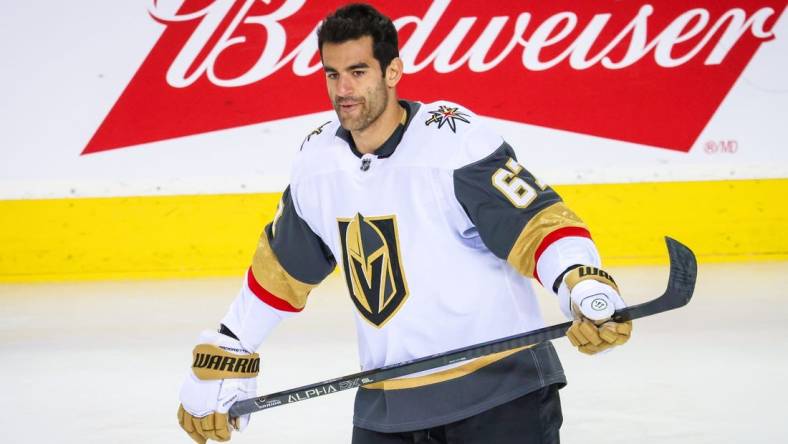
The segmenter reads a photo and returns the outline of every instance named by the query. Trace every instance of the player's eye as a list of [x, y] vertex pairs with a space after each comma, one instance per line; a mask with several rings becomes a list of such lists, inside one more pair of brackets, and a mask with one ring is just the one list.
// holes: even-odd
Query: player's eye
[[325, 74], [328, 79], [335, 80], [338, 78], [338, 73], [334, 72], [329, 72]]
[[357, 71], [353, 71], [352, 73], [354, 77], [359, 77], [363, 76], [366, 72], [367, 71], [359, 70], [355, 70]]

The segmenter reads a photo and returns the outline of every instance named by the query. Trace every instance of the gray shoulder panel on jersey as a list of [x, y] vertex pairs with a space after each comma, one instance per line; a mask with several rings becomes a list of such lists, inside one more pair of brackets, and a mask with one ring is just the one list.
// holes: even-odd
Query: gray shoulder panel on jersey
[[272, 249], [280, 264], [288, 274], [300, 281], [309, 284], [318, 284], [335, 268], [336, 262], [329, 248], [322, 240], [297, 213], [294, 206], [289, 185], [284, 193], [275, 217], [272, 223], [266, 226], [266, 234]]
[[[516, 164], [516, 154], [508, 143], [504, 142], [493, 153], [482, 159], [454, 170], [453, 176], [455, 196], [478, 231], [484, 244], [498, 257], [506, 259], [527, 223], [544, 208], [561, 201], [557, 193], [549, 187], [543, 187], [528, 171]], [[519, 182], [518, 178], [526, 183]]]

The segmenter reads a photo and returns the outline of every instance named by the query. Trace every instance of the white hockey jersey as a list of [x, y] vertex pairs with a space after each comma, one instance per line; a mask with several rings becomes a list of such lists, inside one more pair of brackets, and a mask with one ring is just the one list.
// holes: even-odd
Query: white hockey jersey
[[[598, 264], [598, 258], [586, 226], [561, 201], [557, 194], [518, 164], [513, 149], [468, 110], [447, 101], [428, 104], [402, 101], [408, 116], [387, 142], [372, 154], [360, 155], [350, 134], [336, 122], [327, 122], [307, 136], [294, 165], [290, 183], [274, 219], [262, 235], [243, 291], [222, 323], [251, 349], [256, 348], [279, 319], [304, 308], [309, 291], [339, 264], [355, 309], [361, 367], [367, 370], [544, 327], [529, 277], [538, 277], [549, 288], [567, 267], [577, 263]], [[460, 420], [550, 384], [566, 383], [554, 348], [548, 342], [531, 348], [500, 353], [455, 366], [361, 388], [356, 398], [355, 425], [377, 431], [390, 432], [420, 429]]]

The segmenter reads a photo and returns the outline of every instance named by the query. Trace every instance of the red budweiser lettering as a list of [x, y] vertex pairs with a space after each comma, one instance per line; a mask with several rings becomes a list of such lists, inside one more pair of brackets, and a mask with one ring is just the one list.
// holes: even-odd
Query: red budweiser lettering
[[[638, 2], [502, 1], [491, 5], [476, 1], [436, 0], [382, 3], [377, 6], [393, 19], [400, 34], [401, 55], [407, 75], [401, 85], [402, 97], [427, 101], [445, 98], [461, 103], [483, 115], [687, 152], [761, 43], [774, 38], [772, 29], [785, 7], [784, 1], [750, 1], [745, 7], [733, 1], [696, 1], [691, 5], [667, 1]], [[153, 4], [150, 14], [168, 27], [82, 153], [88, 153], [329, 110], [315, 35], [320, 20], [344, 1], [186, 0], [176, 13], [166, 13]]]

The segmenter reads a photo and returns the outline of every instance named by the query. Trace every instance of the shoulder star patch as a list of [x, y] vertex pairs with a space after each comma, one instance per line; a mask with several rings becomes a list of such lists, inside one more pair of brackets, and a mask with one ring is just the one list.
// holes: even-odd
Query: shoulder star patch
[[312, 136], [318, 135], [322, 133], [324, 127], [330, 123], [331, 123], [331, 121], [327, 121], [314, 130], [308, 135], [306, 140], [308, 141], [310, 140]]
[[309, 141], [310, 141], [311, 137], [314, 136], [321, 134], [325, 126], [331, 123], [331, 121], [327, 121], [311, 132], [302, 143], [300, 149], [301, 150], [302, 150], [305, 143]]
[[441, 128], [444, 124], [448, 124], [449, 128], [456, 133], [456, 121], [462, 121], [460, 122], [470, 123], [469, 119], [469, 115], [458, 111], [458, 107], [439, 106], [438, 110], [428, 111], [432, 116], [424, 123], [428, 126], [433, 123], [437, 123], [437, 127]]

